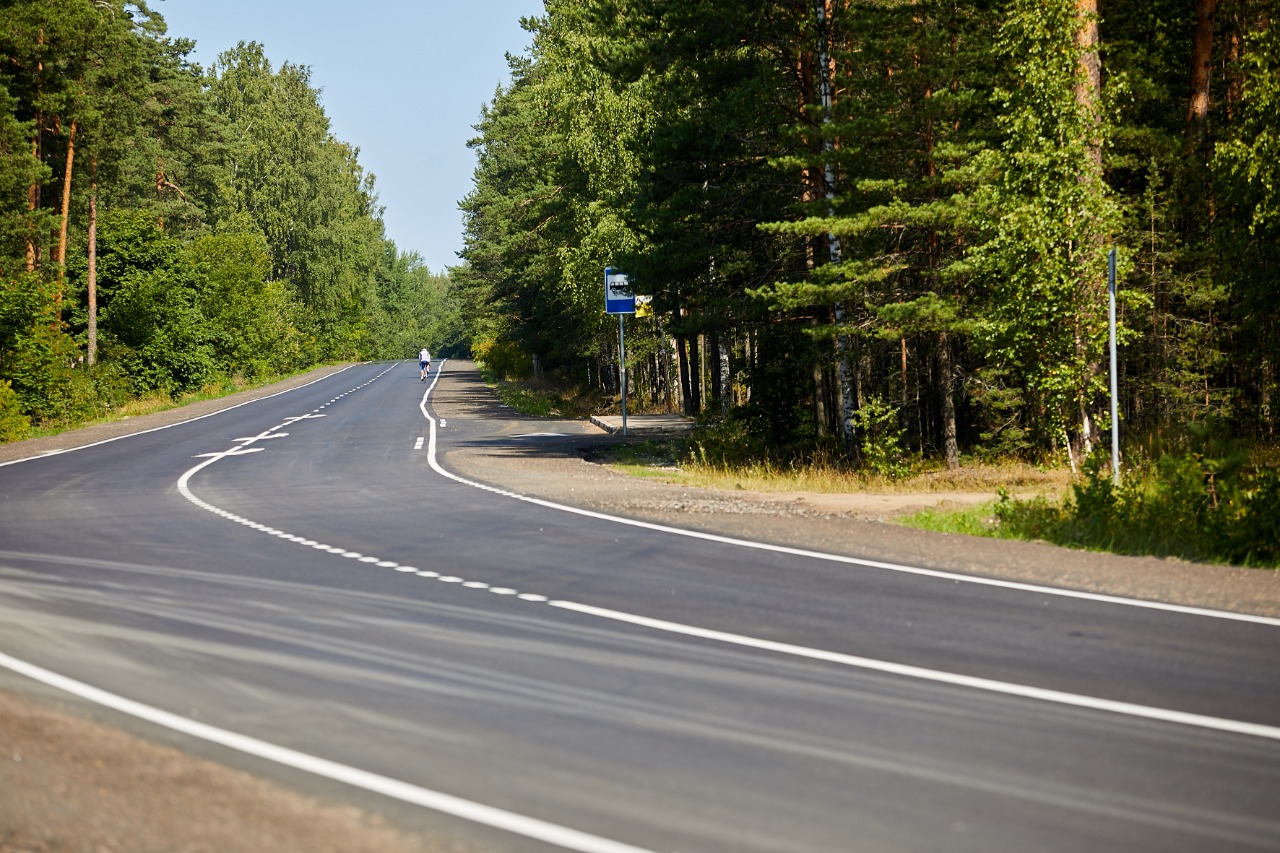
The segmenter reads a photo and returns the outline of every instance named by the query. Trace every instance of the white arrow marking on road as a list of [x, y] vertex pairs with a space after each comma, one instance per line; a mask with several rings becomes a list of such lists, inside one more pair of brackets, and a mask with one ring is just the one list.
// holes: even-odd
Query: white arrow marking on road
[[287, 437], [290, 433], [270, 433], [257, 436], [237, 438], [233, 441], [240, 442], [250, 442]]
[[231, 456], [245, 455], [263, 451], [265, 448], [251, 447], [229, 449], [225, 451], [214, 453], [197, 454], [194, 458], [203, 458], [210, 457], [216, 459]]

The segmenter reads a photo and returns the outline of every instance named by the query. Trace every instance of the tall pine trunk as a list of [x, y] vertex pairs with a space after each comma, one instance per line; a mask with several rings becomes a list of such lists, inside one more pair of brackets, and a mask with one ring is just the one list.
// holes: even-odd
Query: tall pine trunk
[[680, 335], [675, 338], [677, 354], [678, 368], [683, 413], [687, 415], [694, 414], [693, 401], [690, 378], [690, 370], [688, 354], [688, 341], [686, 336]]
[[[1087, 130], [1086, 151], [1080, 179], [1092, 192], [1103, 192], [1102, 145], [1100, 121], [1101, 63], [1099, 47], [1098, 0], [1076, 0], [1078, 27], [1076, 38], [1080, 67], [1076, 87], [1076, 101]], [[1093, 402], [1088, 394], [1094, 380], [1101, 370], [1101, 365], [1086, 339], [1087, 315], [1092, 312], [1094, 303], [1105, 291], [1105, 277], [1103, 269], [1091, 270], [1088, 266], [1092, 260], [1101, 257], [1104, 236], [1095, 227], [1089, 227], [1082, 237], [1079, 256], [1086, 267], [1080, 273], [1083, 292], [1076, 310], [1075, 344], [1077, 356], [1086, 369], [1077, 392], [1077, 400], [1081, 459], [1090, 454], [1094, 440], [1094, 420], [1091, 413]]]
[[1204, 140], [1206, 123], [1211, 103], [1210, 89], [1215, 17], [1219, 0], [1196, 0], [1196, 24], [1193, 36], [1190, 82], [1185, 131], [1187, 155], [1195, 155], [1201, 148]]
[[[824, 161], [824, 182], [828, 217], [834, 217], [834, 200], [837, 189], [835, 165], [833, 161], [835, 145], [829, 131], [833, 106], [833, 90], [828, 28], [830, 16], [829, 0], [815, 0], [818, 29], [818, 75], [823, 113], [823, 126], [829, 129], [823, 134]], [[846, 311], [842, 302], [836, 302], [831, 307], [832, 318], [836, 327], [835, 350], [838, 383], [840, 392], [842, 436], [847, 450], [854, 447], [855, 416], [854, 383], [851, 370], [849, 336], [843, 331], [846, 324]], [[827, 236], [829, 262], [836, 265], [843, 260], [839, 236], [830, 231]]]
[[947, 465], [950, 470], [956, 470], [960, 467], [958, 447], [956, 413], [954, 390], [954, 371], [952, 359], [950, 335], [946, 332], [941, 332], [938, 338], [938, 357], [942, 395], [942, 404], [944, 449]]
[[67, 147], [66, 160], [61, 203], [61, 212], [58, 243], [55, 257], [58, 267], [58, 286], [55, 298], [55, 312], [60, 319], [66, 276], [66, 256], [71, 195], [77, 124], [74, 118], [70, 124]]
[[91, 167], [91, 171], [95, 173], [90, 192], [89, 205], [89, 214], [87, 230], [88, 249], [87, 268], [88, 326], [87, 335], [87, 364], [92, 367], [96, 361], [97, 335], [97, 254], [96, 250], [97, 206], [96, 160]]
[[[26, 271], [33, 272], [39, 261], [39, 251], [32, 225], [36, 211], [39, 207], [41, 199], [41, 187], [38, 181], [33, 179], [28, 189], [28, 209], [31, 219], [27, 227], [26, 246]], [[32, 155], [38, 162], [42, 157], [41, 139], [41, 125], [44, 117], [37, 112], [32, 139]]]

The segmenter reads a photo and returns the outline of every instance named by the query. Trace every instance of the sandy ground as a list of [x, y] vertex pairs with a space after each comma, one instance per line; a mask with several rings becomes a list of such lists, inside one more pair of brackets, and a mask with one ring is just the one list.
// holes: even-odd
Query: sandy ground
[[[404, 831], [376, 815], [306, 796], [283, 786], [114, 728], [107, 715], [7, 676], [0, 694], [0, 853], [75, 851], [98, 853], [169, 851], [386, 851], [390, 853], [459, 853], [476, 850], [445, 838]], [[583, 460], [576, 446], [545, 453], [511, 445], [451, 454], [446, 462], [465, 476], [548, 499], [663, 523], [897, 562], [1171, 602], [1280, 616], [1280, 573], [1074, 552], [1041, 543], [1001, 542], [910, 530], [883, 520], [921, 507], [987, 501], [990, 494], [962, 493], [828, 495], [812, 493], [761, 494], [698, 489], [635, 479]], [[41, 454], [183, 420], [282, 389], [276, 387], [48, 438], [0, 446], [0, 461]], [[435, 409], [452, 419], [503, 414], [478, 386], [464, 394], [441, 396]], [[284, 383], [296, 386], [338, 369], [326, 368]]]

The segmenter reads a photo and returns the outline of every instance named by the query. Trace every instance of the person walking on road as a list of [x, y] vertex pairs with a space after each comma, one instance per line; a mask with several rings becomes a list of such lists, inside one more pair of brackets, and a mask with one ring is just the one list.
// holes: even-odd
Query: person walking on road
[[420, 372], [420, 381], [424, 381], [429, 372], [431, 357], [429, 352], [425, 347], [419, 352]]

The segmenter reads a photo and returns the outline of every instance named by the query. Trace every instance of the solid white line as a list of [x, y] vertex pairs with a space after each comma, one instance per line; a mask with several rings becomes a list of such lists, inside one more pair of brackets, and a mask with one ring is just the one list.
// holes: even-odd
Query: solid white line
[[180, 426], [227, 412], [250, 404], [269, 399], [298, 390], [338, 375], [356, 365], [349, 365], [337, 371], [298, 386], [211, 412], [206, 414], [181, 421], [106, 439], [77, 447], [47, 451], [31, 456], [0, 463], [0, 467], [85, 449], [133, 437]]
[[584, 853], [654, 853], [644, 849], [414, 785], [195, 721], [105, 691], [1, 653], [0, 665], [14, 672], [93, 702], [184, 734], [313, 774], [522, 836]]
[[436, 422], [425, 406], [434, 387], [434, 381], [420, 400], [420, 410], [429, 423], [428, 461], [431, 467], [442, 476], [468, 486], [547, 508], [591, 518], [664, 533], [755, 550], [909, 574], [962, 583], [973, 584], [1067, 598], [1280, 627], [1280, 618], [1195, 607], [969, 575], [748, 540], [611, 515], [529, 496], [470, 480], [445, 470], [436, 459]]
[[662, 631], [741, 646], [939, 683], [1095, 710], [1112, 712], [1130, 716], [1276, 740], [1280, 740], [1280, 727], [1250, 723], [1123, 702], [983, 678], [952, 673], [717, 631], [572, 602], [548, 601], [549, 606]]
[[[1271, 739], [1280, 741], [1280, 728], [1141, 705], [958, 674], [716, 631], [567, 601], [550, 601], [537, 594], [520, 594], [521, 599], [547, 602], [550, 606], [658, 630], [747, 647], [990, 692], [1143, 718]], [[743, 547], [887, 569], [1055, 595], [1231, 619], [1244, 615], [1028, 585], [952, 574], [747, 541], [637, 521], [550, 502], [468, 480], [445, 470], [436, 459], [437, 441], [435, 421], [426, 404], [435, 385], [434, 381], [420, 401], [420, 410], [429, 423], [429, 464], [440, 475], [466, 485], [552, 509], [633, 526]], [[1280, 625], [1280, 621], [1249, 616], [1244, 620]]]

